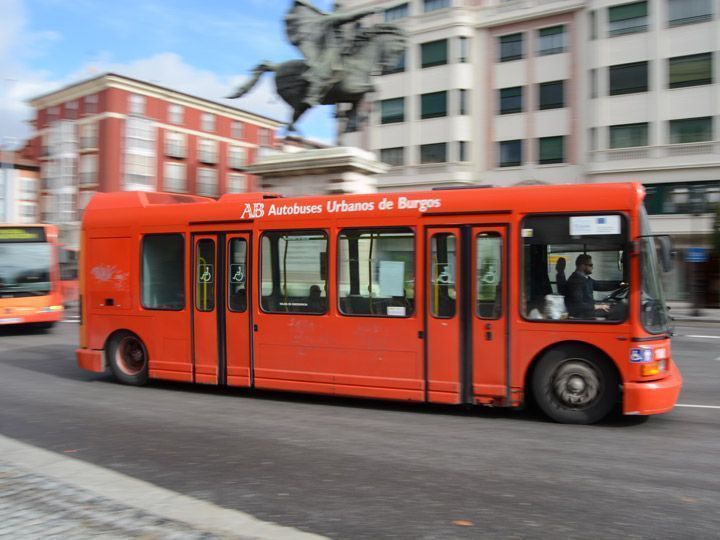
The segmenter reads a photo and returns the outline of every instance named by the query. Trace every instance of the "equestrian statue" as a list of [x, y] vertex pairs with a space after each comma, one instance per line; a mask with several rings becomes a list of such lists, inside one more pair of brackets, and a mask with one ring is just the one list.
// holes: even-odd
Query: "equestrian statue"
[[395, 66], [404, 52], [406, 44], [406, 33], [396, 25], [384, 23], [363, 27], [360, 20], [377, 12], [377, 8], [343, 12], [337, 1], [331, 14], [321, 11], [305, 0], [295, 0], [285, 18], [287, 38], [304, 56], [304, 60], [292, 60], [277, 64], [265, 61], [255, 67], [249, 80], [228, 98], [232, 99], [241, 97], [253, 88], [264, 73], [274, 72], [277, 92], [293, 109], [292, 119], [287, 128], [287, 132], [297, 132], [296, 123], [307, 110], [317, 105], [351, 104], [351, 108], [343, 114], [346, 121], [345, 130], [349, 131], [356, 128], [359, 122], [358, 107], [365, 95], [376, 90], [371, 78], [383, 69]]

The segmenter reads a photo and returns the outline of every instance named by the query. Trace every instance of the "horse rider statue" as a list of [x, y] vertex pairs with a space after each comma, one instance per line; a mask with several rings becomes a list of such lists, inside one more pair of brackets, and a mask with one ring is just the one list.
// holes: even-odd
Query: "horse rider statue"
[[275, 72], [275, 83], [278, 93], [293, 109], [293, 117], [287, 128], [288, 132], [296, 131], [295, 124], [305, 111], [316, 105], [347, 103], [353, 105], [344, 115], [348, 121], [346, 129], [358, 122], [358, 107], [365, 94], [375, 89], [370, 77], [382, 68], [394, 65], [403, 53], [406, 45], [406, 33], [394, 24], [379, 23], [366, 28], [361, 25], [360, 20], [377, 12], [377, 8], [343, 12], [336, 0], [333, 12], [326, 13], [316, 8], [308, 0], [294, 0], [285, 18], [287, 39], [303, 53], [304, 60], [293, 60], [277, 64], [265, 61], [256, 66], [250, 79], [228, 98], [237, 98], [243, 96], [253, 88], [263, 74], [270, 71]]

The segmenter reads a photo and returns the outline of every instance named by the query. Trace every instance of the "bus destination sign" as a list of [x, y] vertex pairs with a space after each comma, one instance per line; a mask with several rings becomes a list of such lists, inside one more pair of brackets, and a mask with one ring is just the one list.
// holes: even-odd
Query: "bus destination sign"
[[42, 242], [46, 242], [46, 237], [44, 227], [0, 227], [0, 243]]

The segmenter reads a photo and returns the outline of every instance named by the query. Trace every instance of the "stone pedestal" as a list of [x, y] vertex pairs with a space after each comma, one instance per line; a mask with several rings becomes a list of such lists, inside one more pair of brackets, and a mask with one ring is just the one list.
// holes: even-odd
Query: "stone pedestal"
[[377, 192], [375, 175], [387, 172], [389, 166], [377, 160], [373, 153], [353, 147], [333, 147], [320, 149], [307, 150], [299, 152], [270, 155], [264, 157], [248, 168], [248, 172], [257, 175], [261, 178], [262, 190], [274, 192], [287, 196], [357, 193], [373, 193]]

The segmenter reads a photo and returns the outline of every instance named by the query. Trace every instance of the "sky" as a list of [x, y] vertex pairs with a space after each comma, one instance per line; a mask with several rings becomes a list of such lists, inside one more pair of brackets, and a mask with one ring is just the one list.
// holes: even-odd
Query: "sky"
[[[184, 92], [218, 101], [285, 122], [289, 119], [290, 109], [276, 93], [272, 74], [266, 74], [251, 93], [237, 100], [223, 100], [224, 96], [241, 84], [255, 65], [264, 60], [276, 62], [299, 58], [300, 54], [286, 39], [282, 19], [292, 0], [0, 0], [0, 145], [17, 147], [32, 134], [27, 122], [34, 114], [27, 100], [81, 80], [107, 72], [119, 73]], [[329, 143], [334, 141], [333, 107], [323, 105], [307, 113], [297, 125], [303, 136]], [[332, 0], [315, 0], [316, 7], [330, 11]]]

